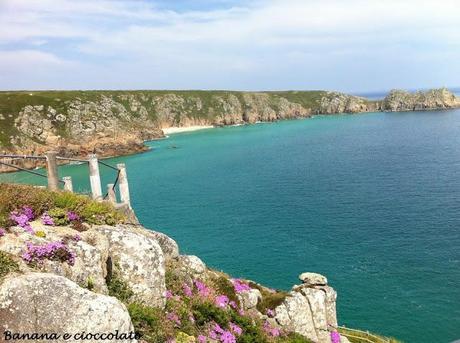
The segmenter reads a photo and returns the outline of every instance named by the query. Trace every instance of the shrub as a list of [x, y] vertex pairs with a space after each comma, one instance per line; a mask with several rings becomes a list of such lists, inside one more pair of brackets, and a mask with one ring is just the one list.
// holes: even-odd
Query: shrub
[[137, 303], [133, 303], [128, 306], [128, 310], [136, 332], [142, 336], [142, 339], [149, 343], [166, 342], [169, 338], [174, 336], [174, 329], [170, 322], [166, 318], [163, 310], [147, 306]]
[[47, 212], [57, 225], [68, 225], [70, 221], [67, 215], [69, 211], [74, 212], [81, 220], [91, 224], [104, 224], [113, 225], [117, 223], [124, 222], [126, 219], [124, 215], [116, 211], [111, 204], [104, 202], [97, 202], [85, 196], [68, 192], [53, 192], [48, 190], [25, 185], [0, 184], [0, 226], [8, 227], [16, 224], [10, 218], [10, 214], [14, 211], [20, 211], [26, 206], [31, 208], [36, 218]]
[[217, 293], [222, 294], [228, 297], [230, 301], [233, 301], [238, 302], [238, 300], [233, 283], [226, 277], [224, 276], [219, 276], [217, 277], [212, 279], [212, 281], [213, 285], [217, 292]]
[[12, 272], [16, 272], [19, 271], [19, 265], [13, 260], [11, 255], [4, 252], [0, 251], [0, 280], [2, 279], [8, 274]]
[[289, 295], [289, 293], [282, 291], [271, 292], [265, 288], [251, 281], [249, 284], [251, 288], [258, 289], [261, 293], [262, 299], [257, 305], [258, 311], [265, 314], [268, 309], [273, 309], [282, 304]]
[[107, 282], [107, 286], [109, 291], [109, 295], [115, 297], [122, 302], [126, 304], [130, 302], [134, 294], [132, 290], [124, 280], [120, 278], [117, 266], [114, 270], [112, 274]]
[[65, 262], [72, 266], [74, 265], [76, 256], [74, 252], [71, 251], [67, 245], [60, 241], [54, 241], [56, 242], [51, 242], [41, 245], [35, 245], [30, 242], [26, 242], [26, 249], [21, 256], [23, 260], [30, 264], [35, 265], [40, 265], [46, 260]]
[[47, 213], [52, 219], [55, 225], [60, 226], [66, 225], [69, 224], [69, 220], [67, 218], [67, 211], [63, 208], [57, 207], [53, 207], [55, 208], [50, 209]]

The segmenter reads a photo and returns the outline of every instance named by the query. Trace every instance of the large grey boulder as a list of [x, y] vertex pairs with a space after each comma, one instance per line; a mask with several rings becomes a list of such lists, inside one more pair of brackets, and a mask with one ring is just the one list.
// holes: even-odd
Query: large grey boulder
[[327, 280], [324, 276], [314, 273], [303, 273], [298, 277], [305, 283], [293, 287], [291, 291], [282, 304], [275, 308], [275, 319], [279, 326], [289, 331], [293, 331], [305, 336], [314, 342], [323, 343], [330, 343], [330, 329], [337, 326], [336, 307], [336, 301], [337, 295], [334, 289], [327, 285]]
[[[117, 330], [121, 333], [129, 333], [134, 330], [127, 308], [115, 298], [94, 293], [80, 287], [75, 283], [64, 277], [46, 273], [30, 273], [21, 275], [12, 275], [3, 280], [0, 286], [0, 330], [20, 333], [57, 333], [62, 335], [66, 333], [73, 335], [83, 332], [98, 333], [113, 333]], [[116, 342], [137, 342], [133, 339], [123, 339]], [[77, 341], [71, 338], [68, 342]], [[93, 339], [86, 342], [95, 342]]]
[[170, 237], [163, 233], [147, 229], [139, 225], [118, 225], [118, 227], [123, 227], [124, 229], [144, 235], [157, 241], [161, 248], [163, 252], [164, 256], [166, 260], [175, 259], [179, 256], [179, 248], [177, 243]]
[[113, 226], [99, 226], [92, 229], [95, 230], [106, 237], [109, 242], [109, 254], [113, 270], [117, 271], [118, 275], [131, 289], [134, 293], [135, 300], [140, 301], [148, 305], [156, 307], [164, 307], [165, 303], [165, 260], [162, 249], [156, 240], [142, 233], [132, 231], [121, 225]]
[[188, 275], [193, 277], [197, 277], [206, 272], [207, 268], [203, 261], [198, 257], [193, 255], [180, 255], [178, 258], [178, 262], [179, 268], [182, 272]]

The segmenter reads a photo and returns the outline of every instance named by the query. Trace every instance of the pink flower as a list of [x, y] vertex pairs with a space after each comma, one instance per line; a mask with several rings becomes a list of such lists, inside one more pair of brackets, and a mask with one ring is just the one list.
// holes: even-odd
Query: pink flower
[[205, 297], [209, 295], [210, 293], [210, 291], [208, 287], [202, 282], [198, 280], [195, 280], [194, 282], [195, 286], [198, 290], [199, 294], [203, 297]]
[[224, 331], [219, 324], [216, 323], [214, 326], [213, 330], [218, 333], [221, 334], [224, 332]]
[[237, 325], [233, 323], [230, 323], [229, 326], [230, 327], [230, 331], [234, 333], [234, 334], [238, 336], [241, 335], [243, 330]]
[[271, 309], [267, 309], [266, 313], [268, 317], [272, 317], [270, 318], [274, 317], [275, 314], [273, 310]]
[[74, 241], [78, 242], [82, 240], [81, 236], [78, 234], [77, 234], [73, 237]]
[[173, 297], [173, 293], [169, 290], [167, 290], [166, 289], [165, 294], [166, 299], [171, 299]]
[[197, 339], [198, 341], [198, 343], [206, 343], [207, 339], [206, 336], [202, 335], [198, 335]]
[[341, 341], [340, 334], [336, 331], [334, 331], [330, 333], [331, 338], [331, 342], [334, 343], [340, 343]]
[[220, 295], [215, 298], [215, 302], [218, 307], [224, 308], [228, 305], [229, 301], [229, 299], [227, 296], [223, 295]]
[[15, 211], [10, 213], [10, 219], [14, 222], [19, 226], [21, 227], [27, 232], [31, 234], [33, 234], [35, 233], [31, 226], [29, 222], [29, 219], [27, 215], [22, 213], [21, 214]]
[[237, 279], [233, 279], [232, 282], [236, 293], [242, 293], [242, 292], [251, 290], [250, 286], [242, 281], [243, 280]]
[[220, 338], [220, 342], [225, 343], [236, 343], [236, 338], [232, 333], [228, 331], [224, 331], [221, 336]]
[[41, 219], [43, 224], [45, 225], [54, 226], [54, 222], [52, 218], [45, 212], [42, 216]]
[[27, 217], [29, 221], [33, 220], [35, 218], [34, 211], [30, 206], [23, 206], [22, 213]]
[[0, 237], [2, 237], [6, 235], [6, 233], [5, 229], [1, 228], [0, 229]]
[[235, 301], [233, 301], [233, 300], [229, 302], [230, 307], [234, 308], [232, 309], [237, 309], [238, 307]]
[[190, 297], [193, 295], [192, 290], [187, 284], [184, 284], [183, 287], [183, 291], [185, 295], [185, 296]]
[[264, 324], [263, 328], [264, 330], [269, 336], [274, 337], [279, 337], [281, 333], [279, 329], [274, 327], [270, 327], [272, 326], [266, 321]]

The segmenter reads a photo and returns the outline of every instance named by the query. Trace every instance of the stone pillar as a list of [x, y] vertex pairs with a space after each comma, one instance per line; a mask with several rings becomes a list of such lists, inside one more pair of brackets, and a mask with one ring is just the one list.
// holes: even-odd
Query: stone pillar
[[108, 184], [107, 186], [107, 190], [108, 198], [109, 202], [113, 204], [114, 206], [117, 203], [116, 196], [114, 188], [114, 184]]
[[124, 163], [120, 163], [116, 165], [119, 171], [119, 180], [120, 198], [122, 203], [127, 204], [130, 208], [130, 198], [128, 181], [127, 177], [126, 168]]
[[73, 192], [73, 188], [72, 179], [70, 176], [65, 176], [64, 178], [63, 176], [64, 186], [64, 190], [66, 191]]
[[88, 156], [89, 162], [89, 173], [91, 189], [92, 194], [92, 198], [99, 201], [102, 201], [102, 191], [100, 178], [98, 160], [96, 154], [92, 154]]
[[46, 158], [47, 166], [48, 190], [49, 189], [53, 191], [57, 191], [59, 188], [58, 168], [57, 165], [57, 152], [53, 151], [49, 151], [45, 154]]

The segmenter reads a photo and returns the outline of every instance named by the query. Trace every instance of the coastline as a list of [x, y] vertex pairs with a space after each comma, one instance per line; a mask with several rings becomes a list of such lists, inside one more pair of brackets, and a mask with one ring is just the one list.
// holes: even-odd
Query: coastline
[[165, 135], [173, 134], [178, 133], [189, 132], [206, 129], [214, 128], [216, 126], [210, 125], [193, 125], [195, 126], [179, 127], [174, 127], [162, 128], [163, 131]]

